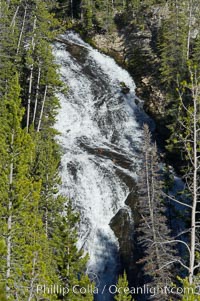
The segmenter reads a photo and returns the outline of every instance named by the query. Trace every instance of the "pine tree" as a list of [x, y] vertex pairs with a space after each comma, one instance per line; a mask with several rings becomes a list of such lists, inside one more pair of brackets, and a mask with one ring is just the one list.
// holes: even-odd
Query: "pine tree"
[[200, 301], [199, 290], [199, 279], [197, 278], [195, 283], [191, 284], [189, 283], [188, 278], [184, 278], [186, 279], [179, 279], [183, 286], [183, 290], [184, 292], [181, 300], [184, 301]]
[[0, 33], [1, 37], [0, 44], [0, 71], [1, 69], [0, 76], [0, 97], [1, 97], [6, 93], [8, 92], [8, 83], [11, 79], [16, 69], [15, 63], [16, 57], [16, 53], [18, 30], [15, 25], [14, 21], [14, 17], [16, 9], [16, 4], [14, 0], [14, 7], [10, 8], [7, 1], [2, 0], [0, 6]]
[[[35, 300], [42, 299], [55, 300], [64, 298], [55, 294], [50, 296], [41, 291], [37, 292], [36, 286], [42, 284], [48, 286], [52, 284], [70, 285], [77, 284], [85, 286], [91, 284], [85, 273], [87, 258], [76, 248], [77, 236], [76, 230], [77, 216], [72, 212], [70, 203], [66, 206], [67, 200], [57, 195], [60, 181], [58, 170], [60, 159], [60, 150], [55, 140], [56, 131], [52, 128], [59, 103], [54, 93], [60, 88], [61, 84], [57, 74], [57, 66], [54, 62], [50, 43], [56, 35], [59, 24], [50, 12], [53, 6], [52, 1], [36, 1], [16, 0], [14, 1], [0, 1], [0, 31], [1, 35], [0, 48], [0, 101], [0, 193], [0, 283], [5, 286], [6, 294], [9, 300]], [[75, 296], [65, 296], [65, 300], [92, 300], [93, 296], [89, 294], [79, 294]], [[63, 216], [67, 211], [67, 217]], [[3, 292], [1, 297], [3, 301]]]
[[1, 285], [0, 288], [0, 300], [3, 301], [7, 301], [5, 294], [5, 289], [3, 285]]
[[[70, 292], [63, 298], [66, 300], [85, 300], [85, 298], [88, 300], [93, 299], [90, 293], [83, 295], [79, 294], [75, 297], [72, 291], [73, 285], [78, 285], [86, 287], [91, 283], [85, 274], [87, 257], [84, 257], [82, 251], [78, 251], [76, 246], [77, 238], [76, 226], [79, 220], [78, 215], [73, 212], [70, 201], [61, 196], [57, 196], [58, 192], [57, 186], [60, 182], [60, 178], [58, 172], [58, 168], [60, 161], [60, 150], [58, 146], [52, 138], [57, 133], [53, 130], [49, 129], [38, 132], [35, 138], [36, 148], [36, 159], [32, 167], [32, 173], [36, 180], [40, 179], [42, 183], [40, 196], [39, 209], [42, 217], [46, 238], [48, 239], [53, 255], [54, 253], [53, 260], [58, 275], [63, 287], [70, 287]], [[34, 130], [32, 133], [34, 137]]]
[[82, 0], [81, 3], [81, 18], [85, 27], [86, 30], [91, 30], [93, 26], [93, 1], [89, 0]]
[[41, 185], [41, 181], [34, 181], [30, 174], [31, 160], [34, 160], [34, 144], [29, 134], [21, 128], [21, 122], [24, 111], [19, 97], [20, 91], [17, 76], [15, 76], [9, 86], [9, 92], [4, 100], [4, 106], [3, 115], [1, 119], [1, 135], [6, 144], [5, 148], [1, 151], [3, 165], [1, 171], [1, 180], [3, 185], [1, 187], [1, 197], [0, 201], [2, 209], [1, 214], [1, 221], [0, 236], [2, 241], [5, 245], [1, 260], [1, 274], [2, 280], [5, 279], [7, 297], [11, 300], [17, 299], [21, 301], [25, 298], [30, 301], [36, 289], [36, 284], [42, 283], [51, 284], [57, 277], [53, 269], [51, 249], [45, 235], [43, 224], [42, 217], [39, 211], [39, 204]]
[[127, 289], [128, 287], [128, 282], [126, 272], [124, 271], [123, 275], [119, 277], [117, 284], [117, 288], [119, 289], [119, 293], [116, 294], [114, 298], [117, 301], [129, 301], [133, 300], [131, 295], [129, 294]]
[[[50, 44], [59, 32], [59, 23], [52, 12], [52, 1], [45, 2], [40, 0], [31, 1], [23, 0], [16, 0], [9, 3], [6, 1], [1, 1], [1, 16], [0, 20], [1, 30], [0, 53], [0, 64], [1, 68], [0, 77], [1, 84], [0, 93], [5, 94], [8, 82], [16, 71], [20, 74], [20, 83], [23, 88], [21, 95], [23, 105], [26, 107], [26, 116], [24, 116], [24, 123], [28, 130], [33, 120], [36, 129], [40, 130], [41, 124], [45, 115], [49, 115], [51, 119], [51, 114], [45, 114], [46, 110], [51, 112], [48, 103], [52, 103], [52, 111], [54, 111], [55, 99], [54, 92], [61, 84], [58, 78], [56, 69], [57, 67], [54, 62], [54, 58], [52, 54], [52, 48]], [[38, 126], [39, 121], [40, 125]]]
[[185, 13], [184, 6], [181, 1], [177, 1], [172, 4], [170, 8], [171, 8], [170, 17], [162, 23], [162, 28], [160, 34], [160, 43], [161, 65], [160, 69], [161, 73], [161, 81], [167, 85], [168, 89], [173, 90], [176, 85], [176, 79], [178, 74], [184, 77], [187, 72], [187, 67], [186, 63], [187, 59], [187, 17]]
[[[76, 226], [79, 218], [77, 214], [72, 210], [71, 202], [69, 200], [65, 210], [65, 217], [57, 216], [54, 221], [54, 230], [52, 236], [51, 243], [55, 257], [59, 277], [61, 280], [64, 286], [69, 287], [69, 293], [65, 296], [64, 300], [71, 300], [76, 301], [83, 300], [92, 301], [94, 296], [88, 291], [87, 286], [94, 287], [85, 273], [86, 270], [87, 256], [83, 256], [83, 252], [77, 250], [76, 244], [78, 239]], [[86, 288], [86, 293], [79, 293], [79, 288], [83, 287]], [[77, 287], [75, 295], [73, 289], [74, 285]], [[60, 202], [64, 200], [60, 195]]]

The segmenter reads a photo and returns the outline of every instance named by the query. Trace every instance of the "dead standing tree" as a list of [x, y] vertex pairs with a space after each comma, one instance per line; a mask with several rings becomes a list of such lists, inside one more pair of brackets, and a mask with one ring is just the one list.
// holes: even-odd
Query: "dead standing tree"
[[[185, 269], [187, 270], [189, 283], [191, 284], [195, 283], [195, 275], [200, 267], [200, 263], [198, 259], [198, 255], [200, 251], [200, 243], [198, 237], [200, 223], [198, 220], [199, 213], [198, 209], [200, 201], [200, 182], [199, 178], [200, 166], [200, 82], [197, 67], [193, 67], [189, 64], [188, 68], [190, 77], [189, 79], [189, 83], [185, 81], [181, 83], [178, 83], [178, 89], [180, 104], [180, 115], [178, 118], [178, 122], [182, 130], [177, 135], [176, 139], [181, 146], [182, 153], [187, 163], [184, 174], [185, 186], [185, 194], [190, 196], [187, 203], [183, 203], [173, 197], [169, 197], [175, 202], [177, 202], [188, 208], [189, 212], [191, 226], [188, 230], [189, 236], [188, 243], [181, 241], [177, 241], [184, 244], [188, 252], [188, 263], [180, 262]], [[190, 99], [189, 104], [185, 102], [185, 95]]]
[[[143, 129], [144, 137], [142, 166], [139, 177], [138, 186], [139, 202], [138, 207], [141, 218], [138, 230], [138, 237], [144, 251], [144, 257], [138, 262], [144, 264], [144, 273], [151, 278], [148, 283], [154, 286], [158, 285], [158, 286], [163, 287], [170, 284], [172, 280], [172, 266], [177, 260], [174, 249], [175, 245], [163, 244], [163, 242], [170, 239], [170, 231], [167, 226], [167, 220], [165, 214], [165, 206], [164, 206], [162, 193], [163, 189], [163, 184], [161, 180], [161, 175], [159, 171], [159, 166], [157, 154], [157, 146], [151, 142], [151, 135], [147, 125], [144, 125]], [[154, 298], [157, 300], [168, 300], [169, 296], [162, 296], [158, 294]]]
[[[200, 263], [199, 258], [200, 250], [199, 231], [200, 225], [199, 216], [200, 212], [199, 208], [200, 198], [200, 179], [199, 175], [200, 171], [200, 79], [196, 65], [192, 67], [189, 63], [188, 65], [189, 75], [189, 82], [178, 83], [178, 90], [180, 103], [179, 110], [179, 115], [177, 121], [181, 130], [174, 132], [175, 140], [180, 146], [181, 151], [186, 163], [187, 163], [184, 172], [185, 189], [182, 193], [189, 197], [184, 202], [172, 196], [170, 196], [162, 192], [163, 197], [168, 197], [173, 201], [186, 207], [190, 218], [190, 227], [184, 232], [188, 234], [188, 240], [186, 241], [175, 238], [159, 240], [155, 241], [155, 245], [169, 246], [180, 243], [185, 246], [186, 252], [185, 258], [174, 258], [174, 260], [165, 260], [164, 266], [166, 267], [172, 263], [170, 262], [177, 262], [187, 271], [189, 284], [192, 285], [198, 282], [198, 275], [200, 268]], [[189, 104], [187, 103], [189, 98]], [[147, 194], [148, 198], [150, 194]], [[146, 151], [148, 152], [147, 146]], [[148, 181], [147, 186], [148, 188]]]

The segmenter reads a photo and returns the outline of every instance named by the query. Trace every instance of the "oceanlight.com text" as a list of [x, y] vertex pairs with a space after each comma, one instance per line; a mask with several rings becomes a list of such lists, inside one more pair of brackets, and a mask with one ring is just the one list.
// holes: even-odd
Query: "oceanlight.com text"
[[71, 292], [76, 295], [81, 294], [89, 294], [93, 295], [98, 294], [103, 294], [108, 292], [113, 295], [117, 293], [124, 295], [149, 295], [153, 296], [160, 295], [200, 295], [200, 285], [195, 287], [190, 287], [186, 288], [173, 286], [172, 287], [168, 286], [161, 287], [157, 286], [153, 287], [148, 285], [146, 285], [135, 287], [119, 287], [115, 285], [105, 285], [101, 287], [95, 287], [94, 285], [82, 286], [82, 287], [78, 284], [71, 287], [66, 287], [59, 285], [55, 284], [50, 286], [44, 285], [37, 285], [37, 294], [42, 294], [49, 295], [58, 294], [64, 296]]

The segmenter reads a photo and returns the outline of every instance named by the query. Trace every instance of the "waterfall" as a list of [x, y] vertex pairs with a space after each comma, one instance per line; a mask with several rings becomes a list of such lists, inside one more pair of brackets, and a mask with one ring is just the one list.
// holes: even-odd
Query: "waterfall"
[[[135, 84], [128, 72], [119, 67], [113, 59], [101, 53], [86, 43], [76, 34], [69, 32], [60, 38], [61, 42], [56, 42], [54, 46], [54, 52], [56, 60], [60, 67], [61, 78], [68, 88], [67, 92], [58, 94], [61, 106], [59, 110], [55, 127], [61, 134], [58, 138], [63, 150], [61, 165], [61, 173], [62, 183], [61, 192], [72, 200], [74, 206], [80, 213], [80, 222], [78, 248], [83, 248], [89, 254], [88, 273], [95, 274], [100, 288], [116, 283], [116, 278], [119, 267], [118, 241], [109, 225], [111, 220], [121, 208], [128, 210], [124, 202], [131, 190], [119, 175], [123, 174], [136, 179], [141, 143], [141, 123], [150, 121], [143, 111], [135, 103]], [[109, 301], [113, 298], [106, 292], [95, 297], [99, 301]], [[122, 90], [121, 83], [125, 84], [127, 90], [125, 94]]]

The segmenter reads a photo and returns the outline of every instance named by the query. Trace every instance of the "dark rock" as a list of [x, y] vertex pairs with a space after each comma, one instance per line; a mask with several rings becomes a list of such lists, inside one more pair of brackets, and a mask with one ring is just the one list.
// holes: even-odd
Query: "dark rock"
[[126, 86], [127, 85], [123, 82], [120, 82], [121, 93], [122, 92], [124, 94], [128, 94], [130, 92], [130, 88]]
[[137, 263], [140, 256], [140, 251], [135, 240], [134, 225], [136, 224], [133, 222], [134, 218], [131, 211], [130, 207], [126, 206], [118, 211], [118, 213], [111, 219], [110, 225], [115, 234], [118, 239], [119, 243], [119, 248], [120, 258], [123, 269], [125, 269], [127, 273], [129, 284], [133, 286], [137, 286], [139, 284], [138, 280], [140, 277], [140, 269]]

